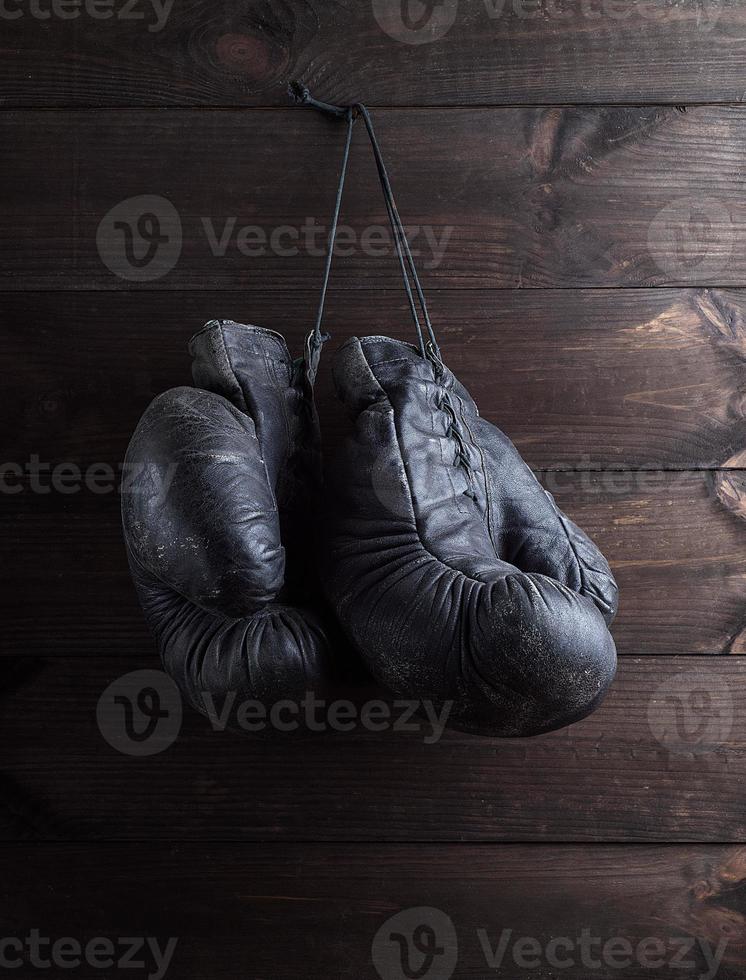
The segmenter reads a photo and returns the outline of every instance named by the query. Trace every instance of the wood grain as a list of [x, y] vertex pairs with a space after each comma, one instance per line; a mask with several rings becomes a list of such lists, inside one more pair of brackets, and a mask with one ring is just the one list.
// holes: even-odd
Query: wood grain
[[[744, 368], [746, 361], [746, 293], [736, 290], [660, 290], [433, 291], [429, 298], [446, 361], [472, 393], [483, 415], [507, 432], [532, 467], [545, 470], [624, 468], [687, 469], [745, 469]], [[4, 462], [26, 462], [34, 453], [49, 464], [72, 463], [85, 469], [98, 462], [117, 467], [139, 416], [156, 393], [190, 380], [188, 338], [210, 317], [223, 316], [247, 320], [284, 332], [292, 351], [299, 352], [317, 301], [317, 292], [256, 292], [248, 293], [125, 294], [121, 293], [5, 293], [0, 304], [0, 356], [13, 366], [0, 393]], [[337, 290], [329, 296], [327, 326], [334, 338], [324, 351], [317, 389], [325, 441], [330, 448], [337, 443], [345, 424], [330, 382], [332, 351], [351, 335], [379, 332], [407, 339], [414, 335], [399, 291]]]
[[[555, 472], [539, 474], [562, 507], [593, 537], [611, 563], [621, 591], [621, 606], [613, 631], [621, 656], [742, 653], [745, 622], [743, 584], [746, 567], [746, 522], [717, 500], [716, 473], [646, 471]], [[0, 583], [8, 608], [4, 623], [3, 653], [64, 657], [82, 652], [94, 658], [115, 653], [141, 653], [154, 649], [133, 594], [124, 554], [118, 499], [112, 479], [96, 482], [97, 493], [65, 475], [65, 492], [34, 493], [31, 482], [19, 485], [20, 492], [8, 497], [0, 519], [0, 532], [10, 553], [21, 556], [19, 561], [6, 564], [0, 573]], [[39, 486], [45, 487], [50, 474], [40, 476]]]
[[[168, 975], [203, 980], [229, 976], [315, 980], [366, 980], [381, 977], [374, 964], [391, 943], [390, 935], [408, 921], [390, 919], [410, 909], [430, 910], [412, 920], [436, 926], [436, 938], [456, 955], [458, 978], [535, 976], [552, 965], [551, 937], [566, 937], [567, 943], [554, 951], [565, 978], [613, 978], [632, 974], [646, 951], [661, 978], [709, 975], [705, 949], [718, 954], [718, 980], [737, 980], [743, 975], [746, 857], [743, 848], [708, 847], [556, 847], [422, 846], [333, 848], [328, 846], [182, 845], [167, 848], [138, 844], [87, 848], [81, 846], [1, 849], [2, 897], [12, 908], [8, 924], [44, 923], [44, 936], [73, 936], [84, 944], [94, 937], [149, 936], [164, 950], [170, 937], [177, 939]], [[500, 965], [489, 966], [485, 956], [505, 936], [508, 944]], [[541, 949], [536, 953], [519, 947], [521, 937], [532, 937]], [[579, 941], [584, 930], [593, 939], [584, 958]], [[40, 884], [32, 895], [26, 887], [29, 877]], [[34, 975], [28, 962], [15, 976]], [[27, 931], [5, 933], [24, 937]], [[690, 967], [676, 964], [676, 955]]]
[[135, 2], [128, 17], [123, 1], [113, 4], [109, 20], [94, 19], [82, 3], [77, 19], [36, 19], [25, 4], [6, 4], [13, 19], [4, 18], [5, 49], [0, 68], [0, 93], [5, 106], [94, 106], [285, 105], [288, 78], [303, 77], [320, 97], [342, 102], [363, 100], [378, 105], [439, 105], [520, 103], [741, 101], [745, 63], [741, 42], [746, 21], [742, 5], [734, 0], [692, 0], [674, 5], [658, 0], [637, 5], [607, 2], [448, 2], [417, 7], [394, 0], [354, 3], [314, 0], [256, 0], [252, 3], [198, 1], [174, 4], [164, 23], [148, 2]]
[[[666, 285], [736, 286], [746, 284], [746, 203], [742, 165], [746, 149], [746, 109], [741, 107], [647, 108], [574, 107], [385, 111], [376, 119], [403, 215], [426, 283], [460, 287], [645, 286]], [[340, 123], [301, 108], [289, 112], [121, 111], [112, 127], [105, 112], [7, 112], [0, 117], [5, 175], [0, 190], [0, 284], [5, 290], [58, 289], [282, 290], [318, 286], [342, 138]], [[396, 261], [381, 234], [386, 219], [369, 149], [361, 128], [356, 135], [343, 220], [346, 225], [334, 277], [339, 288], [398, 286]], [[126, 253], [127, 234], [132, 236], [132, 254]]]
[[[0, 739], [14, 750], [3, 756], [0, 801], [15, 808], [15, 818], [0, 820], [5, 839], [114, 840], [419, 841], [740, 842], [746, 832], [746, 662], [741, 658], [624, 658], [609, 697], [593, 716], [564, 730], [534, 739], [498, 740], [438, 731], [425, 718], [410, 731], [370, 732], [358, 721], [350, 733], [328, 729], [318, 734], [232, 734], [214, 730], [209, 721], [185, 708], [179, 736], [159, 754], [141, 757], [121, 753], [105, 740], [97, 723], [97, 702], [110, 683], [133, 670], [158, 667], [154, 658], [143, 658], [135, 652], [117, 659], [49, 658], [12, 697], [2, 697]], [[359, 706], [381, 692], [362, 686], [344, 694]], [[104, 723], [106, 733], [122, 734], [124, 715], [113, 712]], [[315, 715], [323, 723], [328, 717], [327, 703]]]
[[[79, 16], [39, 19], [25, 0], [7, 0], [1, 17], [0, 354], [4, 363], [0, 464], [22, 467], [2, 501], [4, 626], [0, 682], [0, 936], [125, 936], [178, 937], [170, 977], [354, 980], [379, 977], [373, 939], [392, 942], [390, 916], [422, 906], [441, 910], [458, 935], [458, 978], [648, 976], [642, 963], [621, 970], [609, 958], [557, 968], [543, 953], [552, 937], [599, 936], [599, 942], [660, 942], [666, 952], [655, 976], [681, 979], [682, 940], [690, 976], [712, 976], [708, 957], [722, 955], [717, 980], [741, 980], [746, 969], [746, 850], [746, 799], [746, 613], [746, 418], [744, 390], [746, 254], [744, 52], [746, 7], [735, 0], [431, 3], [330, 0], [180, 0], [160, 26], [147, 0], [135, 0], [135, 15], [98, 20], [83, 6]], [[173, 745], [148, 757], [119, 752], [123, 715], [97, 716], [102, 691], [124, 674], [159, 667], [125, 568], [115, 476], [135, 420], [156, 392], [190, 379], [185, 340], [209, 316], [230, 316], [280, 329], [297, 352], [314, 312], [342, 135], [339, 124], [288, 105], [286, 86], [301, 77], [321, 99], [370, 103], [448, 359], [490, 418], [507, 431], [559, 501], [608, 553], [621, 587], [618, 680], [597, 714], [563, 731], [530, 740], [490, 740], [435, 730], [424, 720], [411, 731], [230, 735], [186, 709]], [[355, 333], [410, 335], [369, 151], [358, 126], [326, 324], [338, 342]], [[541, 954], [528, 970], [508, 955], [497, 969], [484, 959], [506, 928], [512, 942], [534, 936]], [[343, 429], [324, 369], [318, 395], [329, 450]], [[361, 678], [338, 691], [357, 706], [385, 694]], [[50, 493], [46, 464], [63, 466]], [[38, 976], [27, 957], [15, 976]], [[41, 462], [40, 490], [26, 466]]]

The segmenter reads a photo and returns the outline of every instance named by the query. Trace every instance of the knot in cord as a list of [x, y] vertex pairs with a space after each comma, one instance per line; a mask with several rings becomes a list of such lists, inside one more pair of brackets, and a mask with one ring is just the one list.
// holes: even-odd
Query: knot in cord
[[288, 87], [288, 93], [295, 103], [299, 105], [308, 105], [321, 111], [339, 118], [343, 118], [352, 110], [357, 107], [347, 107], [334, 105], [320, 101], [312, 97], [307, 86], [298, 81], [292, 81]]
[[318, 370], [323, 344], [327, 342], [332, 336], [328, 333], [317, 332], [314, 330], [309, 333], [306, 339], [305, 346], [305, 369], [307, 380], [312, 387], [315, 382]]

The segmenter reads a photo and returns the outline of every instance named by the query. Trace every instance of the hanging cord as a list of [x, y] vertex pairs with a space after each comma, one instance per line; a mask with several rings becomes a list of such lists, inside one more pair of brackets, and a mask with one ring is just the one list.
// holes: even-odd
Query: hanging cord
[[414, 284], [429, 339], [427, 347], [440, 361], [440, 352], [430, 318], [423, 290], [417, 272], [404, 227], [397, 207], [383, 158], [368, 109], [360, 103], [357, 107], [364, 120], [374, 155], [396, 248], [413, 319], [417, 333], [421, 352], [423, 357], [427, 356], [426, 346], [410, 283], [409, 273]]
[[[429, 358], [442, 365], [439, 349], [429, 315], [425, 298], [405, 231], [395, 200], [383, 158], [368, 109], [362, 104], [346, 107], [336, 106], [314, 99], [305, 86], [296, 81], [290, 84], [289, 93], [296, 103], [308, 105], [335, 117], [348, 117], [348, 140], [345, 153], [345, 161], [338, 196], [338, 205], [341, 201], [341, 195], [351, 136], [352, 125], [358, 114], [363, 117], [373, 152], [404, 285], [410, 310], [417, 334], [420, 351], [423, 358]], [[321, 337], [320, 326], [333, 249], [333, 234], [330, 239], [320, 307], [314, 336]], [[410, 275], [414, 285], [428, 338], [426, 343], [410, 280]]]
[[[308, 105], [334, 116], [348, 119], [348, 130], [343, 165], [329, 240], [321, 298], [315, 328], [309, 339], [317, 343], [317, 350], [328, 337], [320, 333], [324, 302], [328, 283], [338, 216], [349, 153], [353, 124], [358, 115], [362, 116], [373, 151], [407, 298], [417, 334], [421, 356], [432, 364], [436, 382], [441, 382], [445, 370], [408, 240], [394, 197], [390, 181], [368, 109], [362, 104], [346, 107], [335, 106], [314, 99], [301, 83], [295, 82], [290, 85], [290, 94], [297, 103]], [[443, 386], [436, 406], [447, 418], [445, 435], [455, 443], [455, 452], [452, 465], [464, 469], [467, 485], [464, 495], [477, 502], [478, 497], [468, 445], [459, 422], [459, 414], [453, 403], [449, 390]], [[419, 304], [427, 335], [426, 341], [416, 304]]]
[[307, 89], [295, 81], [289, 88], [289, 94], [297, 103], [310, 105], [338, 118], [346, 118], [347, 122], [346, 138], [342, 162], [328, 238], [321, 291], [314, 326], [306, 342], [306, 371], [309, 382], [313, 385], [317, 372], [323, 344], [330, 339], [330, 335], [321, 331], [325, 302], [330, 276], [334, 249], [344, 187], [348, 167], [353, 128], [356, 116], [352, 109], [333, 106], [313, 99]]

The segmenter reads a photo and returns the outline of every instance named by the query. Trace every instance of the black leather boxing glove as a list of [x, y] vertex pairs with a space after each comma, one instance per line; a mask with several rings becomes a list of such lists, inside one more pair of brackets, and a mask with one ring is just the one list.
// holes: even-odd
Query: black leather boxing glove
[[448, 726], [486, 735], [517, 736], [546, 732], [584, 717], [599, 704], [615, 675], [616, 651], [607, 627], [616, 612], [617, 588], [605, 559], [586, 535], [560, 511], [504, 434], [480, 417], [471, 397], [436, 354], [384, 337], [353, 338], [337, 352], [333, 366], [336, 390], [355, 423], [330, 472], [325, 586], [339, 621], [377, 679], [398, 695], [452, 704]]
[[307, 560], [311, 550], [307, 538], [314, 525], [320, 469], [318, 425], [305, 361], [293, 362], [282, 336], [271, 331], [230, 321], [212, 321], [190, 341], [195, 387], [177, 387], [157, 397], [144, 413], [131, 440], [125, 462], [128, 486], [122, 497], [122, 516], [128, 556], [139, 599], [157, 643], [164, 666], [192, 706], [205, 713], [207, 693], [218, 710], [231, 693], [237, 704], [249, 698], [265, 702], [302, 697], [305, 692], [322, 690], [331, 676], [331, 656], [326, 631], [316, 611]]

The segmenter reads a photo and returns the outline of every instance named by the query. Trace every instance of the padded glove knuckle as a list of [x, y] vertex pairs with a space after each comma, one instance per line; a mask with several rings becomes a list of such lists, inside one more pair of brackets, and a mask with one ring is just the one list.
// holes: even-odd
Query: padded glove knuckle
[[617, 589], [606, 561], [587, 536], [560, 511], [504, 434], [481, 418], [467, 391], [439, 361], [423, 358], [415, 348], [385, 337], [352, 339], [336, 356], [335, 385], [354, 422], [331, 474], [332, 497], [327, 517], [328, 537], [326, 587], [340, 622], [374, 674], [398, 694], [453, 704], [449, 724], [465, 730], [498, 735], [531, 735], [567, 724], [593, 710], [607, 691], [615, 672], [616, 654], [607, 626], [616, 611]]
[[131, 481], [124, 499], [124, 521], [129, 533], [129, 548], [138, 562], [162, 582], [203, 608], [230, 617], [247, 615], [273, 600], [283, 584], [284, 562], [277, 508], [258, 445], [253, 422], [219, 395], [185, 387], [171, 390], [156, 398], [146, 411], [132, 439], [125, 462]]
[[313, 518], [319, 474], [317, 422], [310, 395], [280, 336], [262, 328], [214, 320], [190, 342], [196, 387], [175, 388], [157, 397], [143, 415], [132, 438], [126, 458], [127, 491], [122, 498], [123, 525], [132, 574], [147, 620], [155, 635], [164, 665], [191, 704], [205, 712], [204, 695], [267, 699], [292, 696], [319, 686], [329, 673], [330, 655], [326, 631], [314, 609], [304, 557], [309, 550], [303, 536]]

